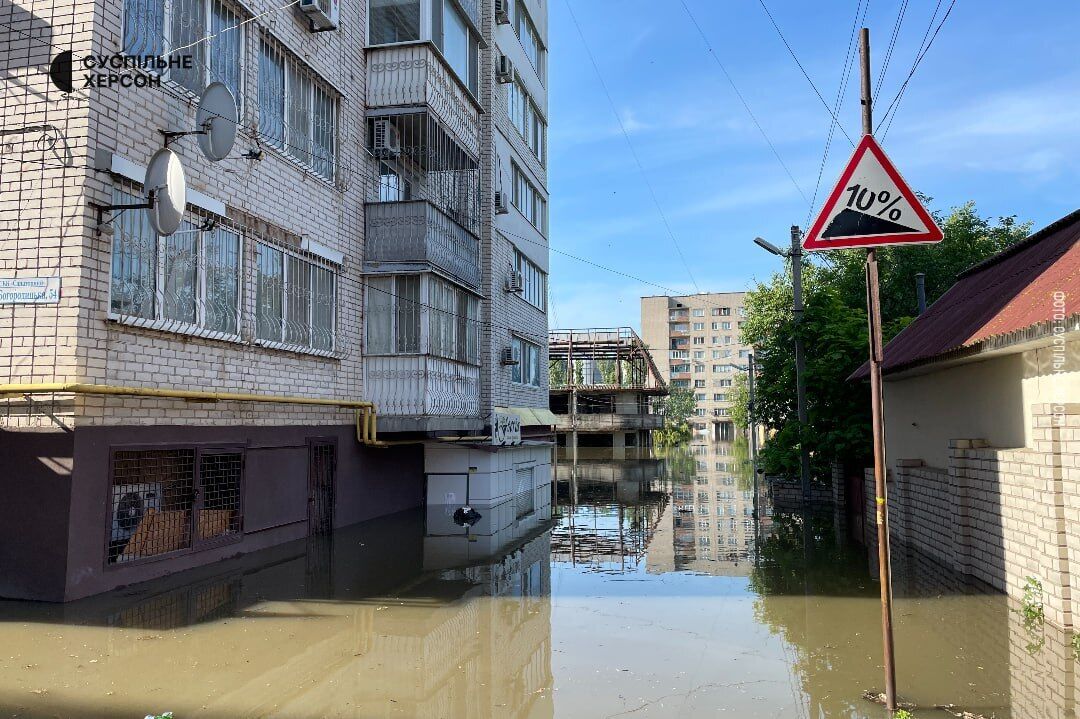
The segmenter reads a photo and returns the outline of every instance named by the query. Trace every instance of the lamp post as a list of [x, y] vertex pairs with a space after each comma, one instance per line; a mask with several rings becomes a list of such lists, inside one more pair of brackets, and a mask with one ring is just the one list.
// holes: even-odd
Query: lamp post
[[806, 404], [805, 377], [805, 353], [800, 330], [803, 318], [803, 309], [801, 264], [802, 254], [800, 227], [791, 226], [790, 250], [783, 250], [760, 237], [754, 239], [755, 244], [775, 255], [792, 260], [793, 288], [794, 345], [796, 369], [797, 409], [799, 428], [798, 434], [800, 451], [800, 480], [804, 512], [808, 512], [811, 500], [809, 451], [805, 438], [805, 428], [808, 422]]

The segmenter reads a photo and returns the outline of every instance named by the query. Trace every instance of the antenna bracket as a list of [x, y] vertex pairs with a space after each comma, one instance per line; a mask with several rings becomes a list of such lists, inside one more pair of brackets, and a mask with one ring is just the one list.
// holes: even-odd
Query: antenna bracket
[[147, 202], [134, 204], [116, 204], [104, 205], [92, 202], [88, 203], [96, 212], [97, 225], [98, 229], [115, 219], [115, 216], [105, 221], [105, 214], [110, 212], [143, 209], [153, 209], [156, 203], [156, 190], [149, 190]]

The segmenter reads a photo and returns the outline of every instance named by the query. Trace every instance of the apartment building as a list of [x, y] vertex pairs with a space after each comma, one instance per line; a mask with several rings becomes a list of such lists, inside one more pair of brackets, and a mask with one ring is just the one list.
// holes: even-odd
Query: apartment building
[[693, 427], [695, 436], [718, 440], [732, 440], [735, 436], [735, 427], [731, 420], [732, 392], [735, 376], [746, 371], [750, 349], [741, 344], [741, 330], [745, 319], [744, 292], [727, 292], [723, 293], [702, 293], [684, 296], [650, 296], [641, 298], [641, 321], [642, 337], [652, 354], [654, 362], [671, 388], [683, 388], [693, 390], [697, 404]]
[[[497, 514], [501, 523], [538, 522], [548, 514], [550, 472], [546, 364], [546, 7], [537, 0], [327, 0], [305, 9], [264, 0], [20, 0], [0, 10], [5, 29], [4, 157], [0, 220], [0, 486], [11, 499], [0, 511], [0, 596], [66, 601], [430, 502], [513, 504]], [[212, 82], [227, 86], [237, 108], [236, 143], [224, 160], [200, 150], [199, 97]], [[187, 190], [178, 231], [158, 235], [151, 220], [169, 198], [144, 185], [148, 160], [167, 145], [183, 170]], [[74, 87], [64, 87], [65, 62], [73, 68]]]

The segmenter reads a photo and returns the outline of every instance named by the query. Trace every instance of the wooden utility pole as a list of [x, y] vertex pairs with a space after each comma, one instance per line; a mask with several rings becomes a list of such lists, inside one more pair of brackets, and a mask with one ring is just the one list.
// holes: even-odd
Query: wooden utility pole
[[[883, 411], [882, 374], [883, 348], [880, 307], [878, 267], [875, 248], [868, 248], [866, 263], [867, 304], [870, 352], [870, 375], [872, 410], [876, 517], [885, 681], [886, 706], [891, 713], [897, 709], [892, 621], [890, 565]], [[864, 135], [873, 135], [869, 30], [862, 27], [860, 35], [862, 125]]]

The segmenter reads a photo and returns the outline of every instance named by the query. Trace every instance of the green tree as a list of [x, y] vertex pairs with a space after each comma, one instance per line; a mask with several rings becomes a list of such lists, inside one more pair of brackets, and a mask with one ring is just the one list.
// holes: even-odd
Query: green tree
[[664, 417], [664, 427], [654, 433], [657, 444], [663, 447], [671, 447], [688, 441], [692, 435], [689, 420], [696, 408], [696, 401], [691, 390], [684, 388], [671, 388], [668, 396], [658, 402], [658, 410]]
[[601, 376], [602, 383], [606, 385], [615, 385], [617, 382], [617, 377], [618, 373], [617, 369], [616, 360], [597, 360], [597, 367]]
[[[866, 361], [868, 346], [865, 302], [864, 251], [831, 252], [827, 265], [803, 263], [804, 319], [799, 331], [807, 350], [806, 366], [808, 425], [803, 434], [810, 450], [813, 476], [827, 477], [832, 461], [864, 461], [871, 448], [869, 387], [863, 382], [847, 382], [847, 377]], [[960, 272], [1028, 235], [1030, 224], [1018, 224], [1013, 217], [1000, 218], [996, 223], [980, 216], [971, 202], [938, 219], [946, 238], [937, 245], [885, 247], [878, 252], [884, 337], [887, 341], [909, 323], [916, 313], [915, 273], [925, 272], [928, 304], [938, 299], [953, 283]], [[767, 473], [795, 474], [798, 470], [799, 431], [797, 417], [793, 347], [794, 326], [790, 267], [749, 291], [746, 301], [748, 314], [741, 341], [754, 347], [757, 369], [755, 420], [771, 433], [760, 454]], [[740, 426], [747, 425], [747, 393], [736, 392], [733, 414]]]
[[551, 387], [561, 387], [566, 385], [567, 381], [567, 361], [556, 359], [549, 361], [549, 383]]

